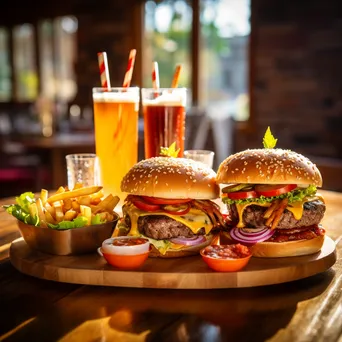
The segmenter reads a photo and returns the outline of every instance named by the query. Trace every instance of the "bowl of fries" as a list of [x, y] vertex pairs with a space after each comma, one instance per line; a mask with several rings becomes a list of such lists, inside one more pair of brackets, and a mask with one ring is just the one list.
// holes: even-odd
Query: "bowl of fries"
[[25, 241], [31, 248], [47, 253], [55, 255], [74, 255], [95, 252], [104, 240], [111, 237], [119, 217], [119, 216], [114, 210], [119, 201], [118, 196], [109, 195], [105, 197], [101, 186], [93, 186], [85, 187], [81, 184], [76, 184], [74, 189], [70, 190], [66, 187], [60, 187], [55, 193], [50, 196], [47, 190], [42, 189], [40, 195], [36, 197], [32, 192], [27, 192], [16, 197], [16, 204], [5, 206], [6, 211], [17, 218], [20, 232]]

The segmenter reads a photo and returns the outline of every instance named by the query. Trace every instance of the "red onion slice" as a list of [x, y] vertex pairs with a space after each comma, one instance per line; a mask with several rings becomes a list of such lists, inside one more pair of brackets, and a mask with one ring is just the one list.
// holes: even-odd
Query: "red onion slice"
[[194, 236], [190, 238], [181, 237], [175, 238], [170, 239], [171, 242], [177, 244], [185, 245], [189, 246], [196, 245], [202, 243], [206, 241], [206, 238], [202, 235], [198, 235], [200, 236]]
[[268, 240], [275, 232], [275, 230], [272, 230], [268, 228], [265, 228], [261, 230], [258, 229], [256, 232], [247, 232], [240, 228], [235, 227], [231, 229], [229, 233], [232, 239], [238, 242], [242, 243], [246, 245], [251, 245]]

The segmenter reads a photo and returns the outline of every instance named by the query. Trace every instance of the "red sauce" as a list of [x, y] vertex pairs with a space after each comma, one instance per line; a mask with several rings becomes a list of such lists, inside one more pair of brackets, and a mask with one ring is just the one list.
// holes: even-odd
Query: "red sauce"
[[133, 246], [138, 245], [145, 244], [148, 240], [141, 238], [118, 238], [114, 240], [113, 243], [114, 246]]
[[204, 249], [203, 254], [207, 256], [212, 258], [223, 259], [237, 259], [244, 258], [250, 256], [251, 252], [250, 252], [249, 248], [241, 244], [234, 244], [232, 245], [213, 245], [209, 246]]

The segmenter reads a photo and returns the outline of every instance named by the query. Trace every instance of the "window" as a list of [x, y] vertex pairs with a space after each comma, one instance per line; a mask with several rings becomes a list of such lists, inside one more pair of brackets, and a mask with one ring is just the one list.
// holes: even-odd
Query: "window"
[[199, 100], [200, 104], [206, 107], [209, 112], [212, 110], [221, 114], [231, 116], [238, 120], [244, 120], [248, 119], [248, 109], [246, 108], [248, 96], [248, 44], [250, 29], [249, 17], [250, 13], [250, 5], [249, 0], [201, 0], [200, 20], [201, 26], [200, 81], [200, 89]]
[[9, 101], [11, 97], [12, 86], [11, 79], [11, 71], [9, 55], [8, 32], [5, 28], [0, 28], [0, 100], [1, 102], [5, 101]]
[[13, 42], [14, 70], [16, 81], [15, 100], [20, 101], [32, 101], [37, 97], [38, 91], [38, 79], [36, 63], [34, 35], [34, 29], [32, 25], [28, 24], [23, 24], [14, 28], [13, 33]]
[[[194, 100], [210, 114], [211, 112], [233, 117], [237, 120], [247, 120], [249, 116], [248, 99], [248, 50], [250, 27], [250, 0], [199, 0], [199, 8], [193, 9], [191, 4], [196, 2], [181, 0], [176, 1], [163, 0], [159, 1], [145, 1], [145, 35], [146, 39], [143, 60], [143, 86], [151, 86], [151, 65], [153, 60], [158, 60], [161, 85], [163, 87], [170, 85], [175, 64], [180, 63], [184, 64], [184, 72], [180, 82], [182, 86], [191, 87], [196, 87], [198, 95]], [[199, 62], [194, 64], [194, 71], [191, 66], [197, 55]], [[200, 44], [191, 44], [191, 39], [197, 40]], [[199, 26], [198, 30], [193, 27], [199, 20]]]
[[78, 23], [76, 18], [71, 16], [55, 18], [54, 20], [45, 20], [40, 23], [38, 27], [39, 37], [40, 65], [41, 75], [41, 86], [42, 94], [51, 98], [56, 97], [67, 102], [72, 100], [76, 94], [77, 88], [74, 69], [74, 65], [76, 57], [76, 45], [77, 39], [76, 35], [77, 31]]
[[157, 61], [159, 65], [160, 86], [166, 88], [171, 86], [172, 78], [176, 64], [182, 63], [183, 67], [182, 73], [180, 77], [179, 85], [185, 87], [190, 88], [191, 84], [191, 71], [190, 40], [192, 17], [192, 10], [190, 6], [187, 2], [182, 0], [174, 1], [163, 1], [156, 3], [156, 1], [147, 1], [145, 5], [145, 33], [143, 67], [143, 87], [152, 87], [151, 73], [153, 61]]
[[[9, 41], [9, 28], [0, 28], [0, 102], [7, 102], [12, 100], [16, 102], [34, 102], [38, 97], [38, 95], [51, 99], [57, 99], [65, 102], [72, 101], [76, 94], [77, 90], [75, 71], [74, 69], [76, 57], [77, 45], [77, 36], [78, 22], [76, 18], [72, 16], [65, 16], [52, 19], [44, 20], [38, 23], [36, 27], [31, 24], [26, 24], [18, 25], [13, 28], [12, 44]], [[11, 62], [10, 56], [13, 56], [13, 66]], [[10, 46], [13, 45], [13, 51], [10, 51]], [[35, 37], [36, 32], [38, 36]]]

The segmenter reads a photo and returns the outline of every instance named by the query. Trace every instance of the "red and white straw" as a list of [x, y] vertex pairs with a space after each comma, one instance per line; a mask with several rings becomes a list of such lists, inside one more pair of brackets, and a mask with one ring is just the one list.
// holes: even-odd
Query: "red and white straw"
[[111, 87], [110, 83], [109, 70], [108, 65], [107, 56], [106, 52], [99, 52], [98, 55], [98, 60], [100, 72], [101, 82], [101, 86], [104, 88], [110, 89]]
[[152, 73], [152, 83], [153, 89], [159, 89], [160, 85], [159, 80], [159, 75], [158, 62], [154, 61], [156, 62], [153, 62]]
[[136, 49], [132, 49], [130, 52], [128, 62], [127, 68], [124, 79], [123, 86], [124, 88], [128, 88], [130, 85], [132, 77], [134, 66], [136, 54]]
[[173, 78], [171, 88], [177, 88], [178, 86], [180, 75], [182, 69], [182, 65], [180, 64], [179, 63], [176, 67]]

